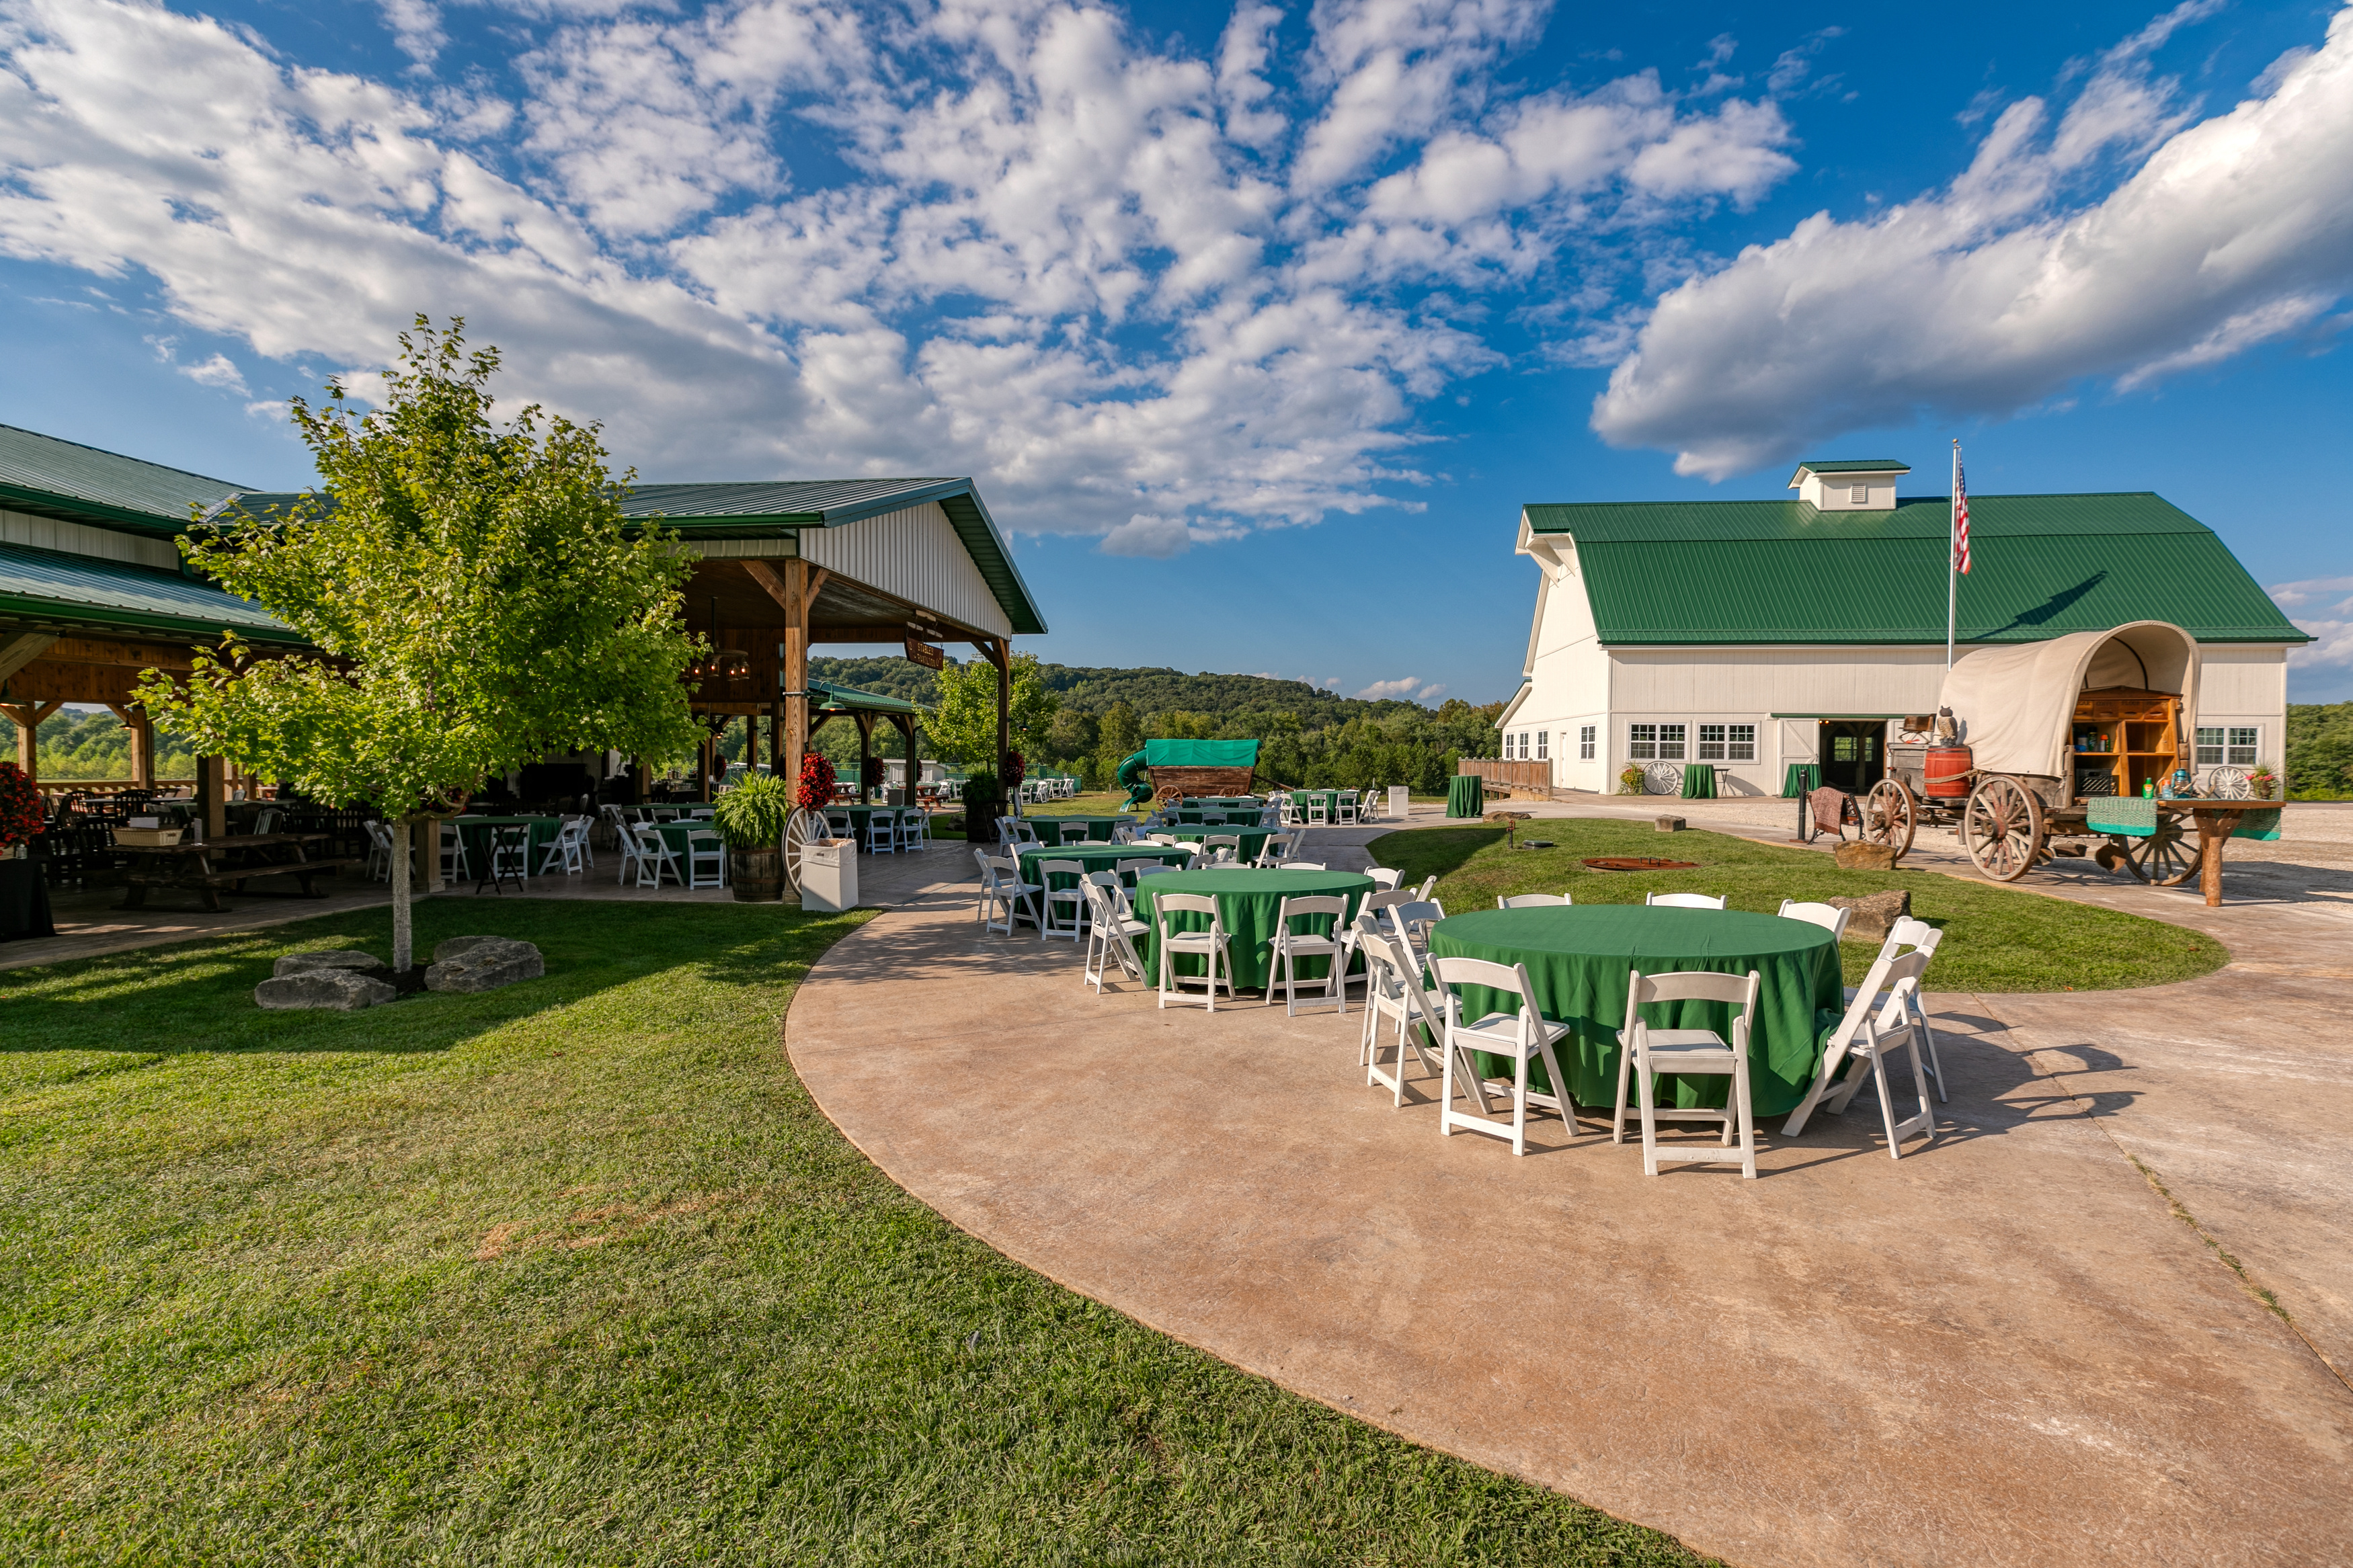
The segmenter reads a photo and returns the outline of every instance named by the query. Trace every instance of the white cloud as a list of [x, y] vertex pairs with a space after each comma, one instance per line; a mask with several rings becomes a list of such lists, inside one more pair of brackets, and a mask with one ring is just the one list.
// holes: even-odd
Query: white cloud
[[1192, 543], [1191, 534], [1181, 518], [1141, 514], [1106, 532], [1100, 547], [1106, 554], [1166, 559], [1186, 552]]
[[410, 58], [417, 68], [430, 68], [448, 41], [438, 7], [428, 0], [377, 0], [386, 26], [393, 31], [396, 47]]
[[1376, 681], [1355, 693], [1356, 699], [1367, 700], [1405, 700], [1427, 704], [1436, 701], [1447, 689], [1441, 683], [1427, 683], [1415, 677], [1409, 676], [1394, 679]]
[[[2333, 17], [2323, 47], [2280, 68], [2269, 92], [2189, 125], [2169, 82], [2149, 79], [2141, 58], [2173, 31], [2212, 7], [2191, 0], [2105, 55], [2054, 129], [2040, 99], [2014, 103], [1998, 117], [1969, 169], [1943, 191], [1862, 223], [1815, 214], [1787, 237], [1665, 293], [1594, 406], [1592, 426], [1614, 445], [1675, 448], [1677, 471], [1716, 478], [1789, 458], [1846, 429], [1901, 423], [1927, 409], [1951, 416], [2008, 416], [2055, 395], [2081, 377], [2116, 377], [2126, 389], [2306, 328], [2353, 284], [2353, 9]], [[2099, 158], [2135, 155], [2154, 145], [2140, 166], [2105, 199], [2070, 212], [2056, 205], [2068, 180]]]
[[240, 369], [223, 353], [216, 353], [201, 363], [175, 366], [179, 374], [200, 384], [234, 392], [244, 396], [248, 391]]
[[2267, 591], [2298, 627], [2319, 640], [2289, 651], [2290, 664], [2300, 672], [2318, 668], [2353, 668], [2353, 576], [2274, 584]]

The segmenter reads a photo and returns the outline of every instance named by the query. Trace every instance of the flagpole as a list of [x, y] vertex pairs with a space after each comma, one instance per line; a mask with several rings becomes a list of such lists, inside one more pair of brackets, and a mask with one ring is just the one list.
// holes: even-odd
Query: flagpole
[[1955, 638], [1957, 617], [1957, 516], [1959, 465], [1957, 438], [1953, 440], [1952, 476], [1948, 498], [1948, 537], [1947, 567], [1948, 584], [1947, 670], [1952, 669], [1955, 660]]

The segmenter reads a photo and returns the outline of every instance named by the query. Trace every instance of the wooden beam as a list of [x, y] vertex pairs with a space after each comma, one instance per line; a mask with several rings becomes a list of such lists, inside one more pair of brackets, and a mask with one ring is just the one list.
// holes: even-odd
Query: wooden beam
[[35, 632], [0, 634], [0, 681], [5, 679], [43, 654], [59, 639], [55, 636]]
[[17, 728], [17, 763], [28, 780], [37, 784], [37, 727], [64, 705], [59, 700], [44, 703], [0, 703], [0, 713], [12, 721]]

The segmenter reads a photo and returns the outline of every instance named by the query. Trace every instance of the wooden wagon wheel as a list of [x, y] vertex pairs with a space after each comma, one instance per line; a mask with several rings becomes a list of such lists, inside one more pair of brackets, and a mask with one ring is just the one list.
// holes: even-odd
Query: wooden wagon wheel
[[2163, 887], [2179, 886], [2197, 878], [2200, 866], [2200, 844], [2194, 833], [2184, 833], [2178, 824], [2160, 824], [2155, 833], [2116, 858], [2141, 881]]
[[1156, 788], [1153, 798], [1156, 806], [1164, 809], [1180, 804], [1184, 795], [1183, 787], [1178, 784], [1162, 784]]
[[2041, 800], [2012, 778], [1998, 774], [1985, 776], [1969, 796], [1963, 811], [1962, 838], [1972, 861], [1982, 874], [1998, 881], [2013, 882], [2026, 874], [2042, 853], [2046, 837]]
[[1911, 848], [1916, 830], [1917, 806], [1910, 789], [1900, 778], [1889, 777], [1873, 786], [1862, 804], [1862, 838], [1866, 842], [1887, 845], [1899, 858]]
[[787, 890], [797, 896], [801, 881], [804, 847], [809, 842], [830, 840], [831, 835], [825, 817], [821, 814], [797, 807], [788, 819], [783, 841], [784, 875]]

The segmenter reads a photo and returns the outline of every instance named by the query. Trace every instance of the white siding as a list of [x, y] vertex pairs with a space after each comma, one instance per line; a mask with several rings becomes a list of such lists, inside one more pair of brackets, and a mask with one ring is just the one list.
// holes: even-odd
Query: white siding
[[998, 637], [1013, 635], [1009, 621], [941, 508], [935, 502], [924, 504], [829, 529], [803, 529], [800, 535], [800, 552], [809, 561], [844, 576]]
[[[1609, 722], [1610, 661], [1598, 643], [1585, 582], [1578, 569], [1573, 541], [1556, 536], [1535, 542], [1529, 554], [1545, 574], [1525, 667], [1531, 684], [1512, 721], [1511, 731], [1546, 732], [1555, 786], [1606, 793], [1611, 786]], [[1589, 763], [1577, 758], [1577, 733], [1583, 724], [1597, 725], [1597, 753]]]
[[1696, 713], [1702, 710], [1744, 714], [1896, 714], [1933, 712], [1946, 669], [1942, 647], [1799, 647], [1611, 649], [1616, 667], [1615, 700], [1620, 712]]
[[2286, 649], [2281, 646], [2201, 645], [2201, 664], [2196, 726], [2253, 726], [2259, 731], [2258, 758], [2277, 769], [2284, 764]]
[[110, 530], [0, 510], [0, 542], [174, 572], [182, 564], [178, 550], [171, 541], [147, 538]]

